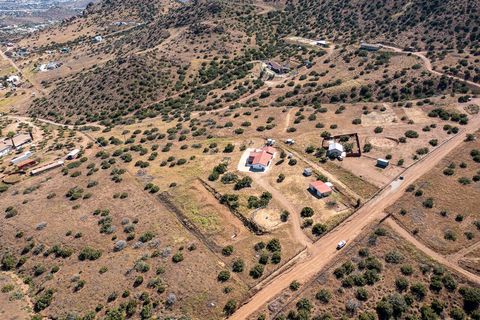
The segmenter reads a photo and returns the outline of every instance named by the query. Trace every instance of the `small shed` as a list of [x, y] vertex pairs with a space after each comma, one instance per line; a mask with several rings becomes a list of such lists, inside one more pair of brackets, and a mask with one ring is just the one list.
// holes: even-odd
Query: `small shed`
[[291, 139], [287, 139], [285, 142], [285, 144], [290, 145], [291, 145], [295, 144], [295, 140]]
[[15, 158], [10, 161], [12, 165], [13, 164], [16, 165], [28, 159], [32, 154], [32, 152], [30, 151], [28, 151], [23, 154], [22, 155]]
[[27, 159], [23, 161], [16, 164], [17, 168], [20, 170], [22, 170], [33, 166], [36, 165], [37, 162], [33, 159]]
[[386, 168], [389, 164], [389, 160], [384, 159], [381, 158], [377, 159], [377, 161], [376, 166], [380, 168]]
[[377, 44], [373, 44], [362, 42], [360, 45], [360, 49], [370, 51], [377, 51], [381, 49], [381, 46]]
[[327, 157], [335, 158], [342, 157], [342, 156], [344, 152], [344, 146], [339, 143], [334, 142], [329, 145], [327, 155], [329, 156]]
[[75, 149], [71, 151], [67, 154], [66, 159], [68, 160], [72, 160], [76, 158], [80, 152], [80, 150], [79, 149]]
[[329, 196], [332, 192], [332, 189], [327, 184], [320, 180], [310, 183], [309, 187], [310, 191], [319, 197], [325, 197]]
[[0, 157], [2, 157], [8, 155], [12, 149], [12, 146], [8, 144], [1, 142], [0, 143]]
[[313, 172], [311, 168], [305, 168], [303, 172], [303, 175], [307, 177], [311, 176]]
[[317, 43], [316, 44], [319, 46], [323, 47], [327, 47], [329, 46], [329, 42], [325, 40], [319, 40], [315, 42]]
[[282, 74], [287, 73], [291, 70], [289, 68], [278, 63], [273, 61], [269, 61], [267, 65], [273, 71], [278, 74]]

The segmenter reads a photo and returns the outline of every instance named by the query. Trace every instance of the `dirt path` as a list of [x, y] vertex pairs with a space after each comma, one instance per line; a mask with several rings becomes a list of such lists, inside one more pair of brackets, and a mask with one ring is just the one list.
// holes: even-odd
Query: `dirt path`
[[135, 54], [138, 55], [145, 54], [149, 52], [154, 51], [158, 49], [160, 49], [171, 43], [173, 41], [177, 39], [186, 29], [187, 28], [176, 28], [178, 29], [174, 29], [168, 38], [167, 38], [162, 42], [158, 45], [152, 48], [151, 48], [136, 52]]
[[[411, 184], [434, 168], [441, 160], [462, 143], [467, 133], [474, 133], [480, 125], [480, 117], [476, 116], [470, 120], [468, 125], [464, 126], [457, 135], [448, 140], [402, 173], [404, 179], [400, 183], [400, 187], [394, 188], [387, 186], [349, 218], [338, 226], [309, 248], [310, 259], [303, 260], [287, 271], [283, 273], [255, 294], [230, 317], [230, 319], [241, 320], [247, 319], [253, 313], [283, 291], [294, 279], [305, 284], [340, 254], [336, 249], [336, 244], [342, 240], [351, 241], [361, 234], [371, 223], [386, 218], [384, 211], [404, 194], [405, 187]], [[480, 279], [462, 270], [463, 274], [476, 283], [480, 283]]]
[[272, 194], [272, 198], [278, 203], [286, 210], [290, 213], [289, 219], [292, 223], [292, 227], [294, 238], [300, 243], [308, 248], [312, 245], [312, 241], [303, 231], [301, 227], [301, 222], [300, 211], [292, 205], [291, 201], [287, 199], [284, 195], [272, 186], [270, 184], [261, 173], [251, 173], [249, 174], [253, 181], [265, 190]]
[[[419, 241], [392, 218], [388, 218], [386, 221], [389, 226], [399, 235], [406, 240], [412, 244], [419, 250], [436, 261], [453, 270], [462, 275], [469, 280], [478, 284], [480, 283], [480, 276], [479, 276], [467, 271], [459, 266], [456, 262], [449, 258], [436, 252], [428, 247], [424, 244]], [[480, 244], [480, 242], [476, 244]]]
[[468, 247], [464, 248], [457, 252], [453, 254], [447, 256], [448, 259], [458, 264], [459, 260], [460, 260], [470, 253], [480, 248], [480, 241], [479, 241], [474, 244]]
[[434, 70], [432, 64], [431, 60], [427, 57], [426, 56], [426, 52], [408, 52], [396, 47], [384, 45], [382, 43], [382, 47], [392, 50], [397, 53], [411, 54], [421, 59], [425, 66], [428, 71], [432, 73], [440, 76], [444, 76], [457, 80], [461, 82], [464, 82], [480, 90], [480, 84], [470, 81], [454, 76]]
[[[82, 126], [72, 125], [68, 125], [60, 123], [55, 122], [50, 120], [38, 118], [35, 118], [35, 121], [38, 121], [44, 123], [62, 127], [72, 130], [80, 127]], [[6, 117], [14, 119], [20, 121], [30, 123], [32, 123], [33, 119], [29, 117], [24, 116], [20, 116], [6, 115]], [[89, 123], [88, 126], [97, 126], [101, 128], [102, 129], [105, 127], [101, 125], [96, 123]]]
[[356, 199], [361, 199], [361, 197], [339, 180], [333, 175], [332, 174], [321, 167], [316, 163], [315, 162], [310, 160], [299, 153], [293, 149], [289, 147], [284, 146], [284, 148], [287, 152], [292, 153], [295, 157], [300, 159], [304, 162], [323, 175], [328, 178], [328, 180], [338, 187], [341, 187], [351, 198]]
[[2, 273], [10, 278], [11, 278], [15, 285], [15, 287], [20, 289], [24, 296], [22, 300], [24, 300], [28, 307], [28, 313], [33, 316], [33, 312], [34, 304], [30, 296], [28, 295], [29, 291], [29, 286], [26, 284], [24, 282], [16, 273], [9, 271], [7, 271], [2, 272]]
[[278, 10], [277, 9], [277, 8], [273, 6], [266, 3], [252, 3], [252, 5], [263, 10], [260, 11], [256, 13], [259, 15], [264, 15], [270, 12]]
[[286, 118], [285, 116], [285, 121], [283, 131], [286, 132], [287, 132], [288, 129], [290, 124], [291, 117], [291, 113], [293, 110], [293, 108], [290, 108], [287, 113]]

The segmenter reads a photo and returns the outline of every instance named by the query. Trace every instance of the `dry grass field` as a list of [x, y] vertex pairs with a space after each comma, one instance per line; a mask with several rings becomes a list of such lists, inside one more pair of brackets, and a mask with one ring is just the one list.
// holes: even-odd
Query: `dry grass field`
[[[424, 244], [445, 261], [478, 275], [480, 217], [478, 213], [480, 136], [463, 143], [387, 210], [395, 220], [421, 242], [402, 240], [406, 233], [397, 225], [399, 236], [382, 224], [363, 229], [401, 196], [398, 189], [423, 173], [415, 164], [422, 159], [439, 159], [469, 130], [478, 122], [479, 100], [475, 94], [478, 82], [478, 4], [463, 0], [428, 1], [386, 0], [381, 5], [367, 1], [247, 1], [103, 0], [87, 6], [83, 14], [0, 45], [0, 139], [31, 132], [34, 141], [0, 158], [0, 318], [40, 320], [223, 319], [253, 302], [263, 305], [264, 318], [253, 310], [257, 320], [342, 319], [468, 319], [462, 312], [462, 288], [470, 283], [418, 252]], [[274, 139], [275, 157], [266, 172], [251, 172], [244, 163], [249, 151], [264, 146], [268, 139]], [[21, 171], [11, 160], [29, 150], [36, 168], [63, 159], [62, 166], [33, 177], [30, 168]], [[314, 196], [307, 187], [317, 179], [334, 184], [333, 193], [324, 199]], [[330, 136], [352, 156], [329, 159], [326, 150]], [[284, 291], [291, 276], [316, 274], [327, 260], [329, 266], [308, 283], [294, 283]], [[19, 73], [23, 84], [7, 86], [6, 76]], [[335, 237], [349, 240], [342, 252], [334, 251]], [[362, 42], [383, 43], [379, 50], [362, 50]], [[58, 69], [43, 71], [38, 68], [50, 62], [61, 63]], [[265, 297], [284, 290], [279, 298], [265, 306]], [[79, 157], [68, 161], [66, 154], [79, 148]], [[322, 38], [331, 42], [327, 49], [314, 44]], [[387, 168], [376, 167], [379, 158], [390, 160]], [[479, 317], [471, 310], [465, 309], [473, 320]], [[308, 167], [314, 174], [303, 175]]]
[[[131, 298], [146, 290], [155, 308], [156, 312], [189, 314], [195, 318], [201, 315], [209, 317], [219, 313], [227, 297], [242, 298], [246, 288], [235, 274], [226, 285], [232, 287], [233, 291], [227, 295], [223, 293], [221, 286], [217, 286], [217, 274], [228, 265], [184, 229], [173, 214], [167, 210], [155, 196], [150, 196], [127, 174], [119, 187], [110, 179], [108, 172], [100, 172], [91, 177], [66, 178], [58, 172], [33, 178], [9, 189], [2, 202], [4, 208], [13, 207], [18, 214], [2, 222], [2, 240], [16, 260], [20, 259], [23, 265], [16, 270], [31, 286], [31, 294], [37, 299], [42, 296], [42, 289], [55, 289], [54, 298], [50, 306], [42, 312], [46, 314], [61, 314], [67, 309], [69, 313], [84, 314], [86, 310], [93, 311], [100, 304], [106, 310], [128, 300], [124, 292], [132, 291]], [[94, 261], [81, 261], [78, 254], [87, 247], [100, 251], [102, 256]], [[65, 196], [68, 190], [76, 187], [86, 188], [82, 198], [71, 202]], [[64, 258], [56, 258], [54, 253], [47, 254], [55, 246], [71, 252], [71, 256]], [[126, 249], [115, 253], [114, 244], [126, 239]], [[165, 301], [172, 293], [177, 297], [174, 306]], [[87, 188], [93, 177], [100, 184]], [[171, 261], [177, 256], [184, 259], [177, 263]], [[107, 212], [106, 216], [102, 212], [99, 217], [95, 210]], [[126, 234], [127, 228], [136, 231]], [[104, 222], [106, 217], [112, 222]], [[120, 191], [122, 196], [114, 195]], [[44, 255], [37, 259], [35, 255]], [[19, 196], [24, 199], [19, 203]]]
[[4, 319], [8, 320], [21, 319], [28, 319], [33, 312], [31, 302], [29, 298], [26, 294], [26, 288], [28, 291], [28, 286], [22, 283], [18, 277], [12, 273], [0, 272], [0, 316]]
[[416, 317], [424, 318], [428, 313], [432, 319], [452, 319], [452, 312], [463, 314], [463, 300], [459, 288], [471, 286], [468, 282], [457, 276], [423, 255], [387, 227], [380, 225], [343, 251], [341, 256], [309, 283], [303, 283], [286, 290], [259, 313], [250, 319], [255, 319], [262, 314], [268, 319], [292, 319], [308, 317], [322, 319], [388, 319], [389, 309], [393, 307], [394, 316], [401, 318]]
[[[476, 141], [465, 142], [440, 163], [432, 172], [425, 176], [411, 187], [408, 193], [395, 204], [389, 210], [402, 225], [427, 245], [436, 251], [447, 254], [454, 254], [477, 243], [480, 236], [479, 228], [474, 225], [480, 220], [478, 212], [478, 176], [480, 172], [480, 165], [473, 159], [472, 150], [479, 150], [478, 132]], [[430, 198], [432, 203], [428, 202]]]

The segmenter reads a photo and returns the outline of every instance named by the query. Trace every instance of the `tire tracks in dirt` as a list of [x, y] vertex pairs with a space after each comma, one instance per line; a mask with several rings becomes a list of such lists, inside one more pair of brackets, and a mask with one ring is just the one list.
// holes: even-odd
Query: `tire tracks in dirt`
[[[294, 280], [304, 283], [308, 282], [327, 266], [332, 260], [339, 256], [340, 251], [336, 250], [336, 244], [342, 240], [352, 241], [361, 234], [372, 223], [386, 218], [385, 209], [397, 201], [405, 192], [405, 187], [411, 184], [431, 170], [446, 156], [462, 143], [466, 134], [476, 132], [480, 126], [480, 116], [470, 119], [468, 124], [461, 129], [459, 133], [448, 140], [411, 166], [402, 173], [401, 187], [395, 188], [388, 186], [381, 190], [377, 195], [367, 202], [349, 218], [343, 222], [310, 247], [310, 257], [299, 262], [293, 267], [278, 276], [254, 295], [239, 308], [229, 319], [240, 320], [245, 320], [256, 311], [261, 308], [284, 290]], [[466, 276], [475, 283], [480, 283], [480, 278], [462, 270], [461, 274]]]
[[[406, 230], [400, 225], [391, 217], [386, 220], [387, 225], [392, 228], [394, 232], [415, 246], [415, 248], [421, 251], [428, 256], [439, 263], [460, 274], [470, 281], [479, 285], [480, 281], [480, 276], [474, 274], [466, 270], [459, 266], [456, 260], [448, 256], [445, 256], [433, 250], [415, 238], [410, 232]], [[471, 247], [473, 247], [480, 244], [480, 241], [475, 245]], [[470, 247], [466, 249], [470, 249]]]

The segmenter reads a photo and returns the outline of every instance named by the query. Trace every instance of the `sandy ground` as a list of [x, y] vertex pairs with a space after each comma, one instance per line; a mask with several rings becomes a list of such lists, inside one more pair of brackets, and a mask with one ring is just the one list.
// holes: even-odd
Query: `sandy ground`
[[[343, 239], [352, 240], [361, 234], [368, 225], [376, 220], [382, 219], [385, 215], [384, 210], [400, 198], [404, 193], [404, 187], [414, 182], [429, 171], [456, 147], [463, 142], [466, 133], [474, 133], [480, 125], [480, 117], [477, 116], [455, 136], [404, 172], [404, 179], [401, 185], [394, 189], [390, 187], [385, 188], [375, 197], [367, 203], [348, 219], [312, 246], [309, 250], [310, 256], [279, 276], [263, 288], [241, 307], [237, 311], [230, 319], [241, 320], [246, 319], [253, 313], [277, 295], [294, 280], [304, 283], [308, 281], [319, 272], [340, 253], [335, 249], [337, 243]], [[464, 270], [462, 274], [472, 282], [480, 283], [480, 277]]]
[[[438, 262], [464, 276], [469, 279], [478, 278], [474, 282], [478, 283], [480, 278], [467, 271], [461, 267], [457, 264], [459, 257], [463, 257], [465, 255], [455, 256], [453, 257], [454, 259], [446, 257], [434, 251], [418, 240], [407, 231], [404, 229], [391, 218], [386, 220], [389, 226], [398, 234], [409, 242], [415, 245], [415, 247], [424, 253]], [[470, 250], [473, 248], [467, 248]], [[475, 245], [471, 247], [476, 247]]]

